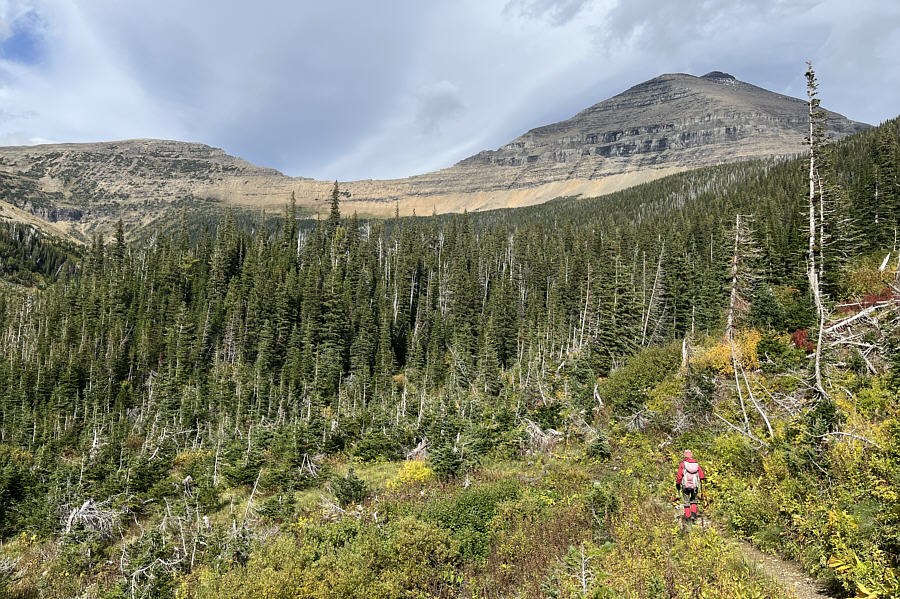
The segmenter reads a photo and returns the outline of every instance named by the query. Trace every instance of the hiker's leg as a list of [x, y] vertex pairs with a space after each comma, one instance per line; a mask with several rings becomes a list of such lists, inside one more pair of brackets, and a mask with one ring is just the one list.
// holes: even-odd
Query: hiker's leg
[[682, 500], [684, 511], [684, 518], [688, 520], [691, 516], [691, 510], [690, 506], [691, 498], [691, 493], [689, 489], [683, 488], [682, 491]]
[[696, 489], [691, 489], [690, 496], [688, 502], [685, 502], [685, 511], [686, 515], [685, 518], [690, 518], [694, 521], [697, 517], [697, 501], [699, 494]]

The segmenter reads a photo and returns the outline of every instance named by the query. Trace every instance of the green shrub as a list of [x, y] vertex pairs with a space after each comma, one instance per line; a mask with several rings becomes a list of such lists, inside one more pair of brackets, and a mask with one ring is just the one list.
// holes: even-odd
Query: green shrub
[[718, 494], [717, 512], [721, 514], [729, 528], [745, 538], [751, 538], [759, 532], [767, 527], [775, 524], [774, 519], [776, 515], [771, 500], [758, 491], [741, 482], [731, 481], [730, 485]]
[[763, 549], [771, 551], [776, 551], [780, 548], [783, 537], [783, 528], [776, 524], [769, 524], [756, 531], [753, 537], [754, 544]]
[[884, 418], [896, 400], [896, 393], [885, 386], [880, 377], [873, 377], [871, 385], [860, 389], [856, 396], [858, 410], [870, 418]]
[[763, 370], [767, 372], [781, 372], [803, 366], [805, 358], [805, 351], [790, 343], [789, 340], [774, 334], [763, 334], [757, 346], [757, 350]]
[[690, 368], [684, 382], [684, 406], [687, 412], [695, 416], [700, 415], [708, 415], [712, 407], [712, 398], [715, 392], [715, 377], [705, 373], [697, 373], [694, 368]]
[[715, 437], [713, 444], [713, 451], [716, 457], [717, 469], [728, 474], [741, 475], [748, 475], [758, 470], [762, 463], [759, 454], [752, 448], [748, 439], [735, 433], [727, 433]]
[[252, 486], [259, 475], [262, 464], [261, 457], [251, 454], [250, 459], [246, 460], [243, 456], [236, 456], [234, 462], [226, 462], [222, 468], [226, 481], [232, 486]]
[[441, 578], [441, 573], [459, 562], [459, 544], [452, 539], [449, 531], [434, 524], [409, 517], [404, 517], [392, 522], [388, 528], [391, 552], [394, 557], [394, 564], [402, 576], [403, 584], [409, 591], [416, 590], [424, 594], [429, 589], [434, 587]]
[[345, 518], [333, 523], [320, 526], [310, 526], [304, 529], [304, 540], [315, 546], [321, 546], [331, 548], [338, 548], [348, 545], [353, 544], [356, 540], [360, 533], [362, 525], [360, 521], [353, 518]]
[[258, 512], [263, 516], [269, 519], [287, 521], [293, 516], [294, 510], [294, 503], [290, 496], [278, 495], [265, 499], [258, 508]]
[[542, 429], [552, 428], [559, 429], [562, 427], [564, 422], [562, 412], [563, 404], [560, 402], [542, 404], [538, 406], [531, 411], [531, 415], [534, 421], [539, 424]]
[[598, 385], [598, 391], [601, 398], [621, 413], [629, 413], [640, 409], [648, 399], [648, 393], [652, 388], [678, 369], [681, 357], [679, 346], [673, 344], [666, 346], [649, 348], [631, 357], [625, 365], [612, 373], [609, 377]]
[[425, 510], [426, 517], [452, 532], [455, 539], [459, 541], [461, 554], [466, 558], [485, 557], [489, 548], [489, 524], [496, 513], [500, 503], [516, 499], [521, 491], [517, 482], [513, 480], [504, 480], [498, 482], [464, 490], [453, 499], [432, 503]]
[[459, 475], [463, 467], [463, 460], [459, 450], [450, 442], [437, 445], [432, 448], [429, 455], [428, 460], [433, 470], [441, 479], [446, 480]]
[[599, 482], [595, 482], [585, 498], [585, 502], [588, 508], [592, 510], [595, 515], [602, 520], [611, 518], [620, 513], [621, 508], [619, 498], [605, 485]]
[[792, 287], [784, 286], [770, 286], [766, 285], [759, 288], [752, 299], [749, 319], [752, 326], [764, 330], [787, 331], [814, 326], [815, 321], [815, 309], [810, 295]]
[[341, 507], [356, 503], [360, 503], [366, 499], [371, 492], [365, 482], [357, 476], [351, 467], [346, 476], [334, 476], [331, 480], [331, 490]]
[[402, 447], [396, 440], [379, 431], [380, 432], [370, 433], [357, 442], [353, 450], [352, 455], [357, 459], [363, 462], [392, 461], [402, 459], [403, 455]]
[[612, 456], [608, 435], [603, 429], [598, 429], [596, 436], [586, 448], [586, 452], [587, 456], [595, 460], [601, 461], [607, 461]]

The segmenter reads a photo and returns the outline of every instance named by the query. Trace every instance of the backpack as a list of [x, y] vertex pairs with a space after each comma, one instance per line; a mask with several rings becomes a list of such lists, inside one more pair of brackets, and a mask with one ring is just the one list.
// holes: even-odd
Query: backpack
[[699, 487], [699, 464], [696, 462], [684, 462], [683, 477], [682, 483], [684, 488], [689, 489], [695, 489]]

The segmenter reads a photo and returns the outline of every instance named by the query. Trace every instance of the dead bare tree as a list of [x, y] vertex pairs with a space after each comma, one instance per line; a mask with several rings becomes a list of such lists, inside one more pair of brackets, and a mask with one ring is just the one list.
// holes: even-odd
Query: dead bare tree
[[[819, 397], [825, 397], [826, 395], [822, 379], [821, 357], [826, 317], [826, 311], [820, 285], [820, 271], [816, 266], [816, 250], [820, 248], [820, 260], [823, 256], [822, 249], [823, 240], [817, 234], [816, 201], [817, 166], [816, 162], [826, 143], [825, 124], [825, 113], [820, 107], [820, 101], [818, 97], [817, 80], [811, 62], [807, 62], [808, 68], [806, 74], [807, 82], [809, 134], [806, 143], [810, 146], [809, 155], [809, 196], [808, 201], [809, 219], [808, 274], [810, 289], [813, 295], [818, 317], [818, 333], [814, 358], [814, 388]], [[820, 193], [820, 211], [824, 214]]]
[[863, 436], [851, 433], [839, 431], [834, 431], [815, 436], [815, 438], [821, 438], [826, 439], [829, 437], [840, 437], [858, 440], [873, 446], [878, 449], [882, 447], [876, 442]]
[[662, 293], [661, 283], [663, 276], [663, 261], [665, 250], [665, 241], [663, 241], [661, 247], [649, 300], [646, 305], [643, 316], [642, 328], [641, 347], [645, 346], [648, 342], [647, 335], [647, 331], [651, 316], [658, 306], [659, 298]]
[[896, 293], [900, 293], [900, 251], [897, 251], [897, 262], [894, 279], [892, 287]]
[[245, 524], [252, 509], [253, 501], [261, 476], [263, 469], [261, 468], [254, 484], [245, 510], [244, 517]]
[[60, 507], [61, 522], [63, 529], [63, 536], [68, 534], [79, 524], [86, 530], [98, 533], [104, 537], [109, 537], [116, 528], [125, 512], [120, 509], [113, 507], [115, 497], [111, 497], [99, 502], [89, 499], [79, 505], [65, 504]]
[[417, 445], [406, 453], [406, 460], [415, 460], [419, 461], [427, 459], [429, 442], [427, 438], [423, 437]]
[[578, 561], [578, 569], [577, 576], [580, 584], [582, 596], [587, 596], [589, 590], [593, 583], [594, 578], [594, 574], [589, 565], [590, 560], [595, 556], [585, 554], [584, 544], [580, 544], [580, 555]]
[[734, 243], [730, 269], [731, 273], [729, 307], [726, 322], [726, 336], [729, 341], [733, 341], [739, 317], [746, 311], [747, 303], [745, 297], [756, 279], [749, 264], [750, 260], [760, 253], [753, 242], [752, 233], [750, 226], [752, 221], [750, 216], [737, 214], [735, 222], [734, 231]]
[[563, 436], [561, 432], [549, 428], [545, 431], [536, 423], [529, 419], [523, 417], [523, 421], [526, 426], [526, 431], [529, 437], [529, 444], [532, 450], [538, 452], [551, 451]]
[[0, 558], [0, 593], [5, 592], [7, 587], [10, 583], [14, 582], [22, 577], [24, 573], [17, 568], [21, 558], [14, 559], [4, 556]]
[[299, 469], [301, 475], [306, 475], [313, 478], [317, 477], [319, 467], [316, 462], [315, 458], [311, 458], [308, 453], [304, 453], [301, 465]]
[[713, 412], [714, 416], [715, 416], [733, 430], [745, 436], [756, 443], [757, 443], [756, 451], [757, 451], [763, 448], [768, 448], [768, 444], [754, 435], [751, 431], [739, 427], [723, 417], [717, 412]]
[[766, 425], [768, 433], [770, 438], [774, 438], [774, 433], [768, 416], [754, 395], [745, 371], [741, 367], [741, 373], [746, 386], [748, 395], [750, 399], [757, 411], [763, 419]]

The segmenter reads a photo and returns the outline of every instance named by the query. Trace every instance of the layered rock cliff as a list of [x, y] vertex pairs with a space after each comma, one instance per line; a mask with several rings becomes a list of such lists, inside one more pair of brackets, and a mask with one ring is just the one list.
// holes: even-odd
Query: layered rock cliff
[[[725, 162], [803, 152], [807, 103], [740, 81], [725, 73], [713, 72], [701, 77], [684, 74], [664, 74], [590, 107], [568, 120], [534, 129], [498, 149], [480, 152], [446, 169], [405, 179], [356, 181], [341, 185], [353, 195], [344, 204], [344, 211], [386, 217], [399, 208], [400, 214], [469, 211], [536, 204], [561, 196], [596, 196], [683, 170]], [[288, 177], [272, 169], [262, 168], [203, 144], [156, 140], [131, 140], [118, 142], [11, 147], [0, 148], [0, 218], [24, 212], [80, 238], [121, 218], [132, 224], [145, 224], [174, 209], [214, 203], [278, 210], [294, 195], [299, 207], [313, 213], [326, 211], [331, 182]], [[828, 126], [831, 136], [838, 139], [868, 126], [829, 111]]]

